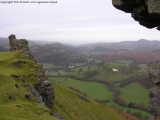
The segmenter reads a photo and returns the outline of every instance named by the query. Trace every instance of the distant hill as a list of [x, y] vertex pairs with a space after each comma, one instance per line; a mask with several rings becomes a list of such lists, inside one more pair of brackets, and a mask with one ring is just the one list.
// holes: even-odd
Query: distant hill
[[31, 52], [35, 58], [39, 63], [50, 63], [54, 65], [69, 65], [69, 63], [83, 63], [88, 61], [87, 57], [85, 57], [82, 55], [78, 54], [75, 52], [75, 48], [73, 47], [66, 46], [59, 43], [55, 43], [53, 44], [37, 45], [31, 46], [30, 49]]
[[[150, 62], [155, 61], [160, 59], [160, 41], [156, 40], [151, 40], [153, 41], [142, 39], [141, 39], [137, 41], [127, 41], [111, 43], [100, 43], [86, 44], [74, 47], [74, 46], [64, 44], [55, 42], [47, 41], [35, 41], [29, 40], [29, 44], [31, 52], [37, 61], [43, 63], [49, 63], [53, 64], [62, 65], [67, 64], [71, 62], [74, 63], [75, 61], [78, 62], [86, 62], [87, 60], [85, 56], [82, 55], [88, 55], [100, 60], [105, 61], [113, 61], [121, 59], [129, 59], [133, 60], [137, 62]], [[8, 38], [0, 38], [0, 51], [5, 51], [9, 49], [9, 45], [8, 47], [9, 42]]]
[[88, 54], [93, 54], [108, 52], [126, 51], [150, 51], [155, 49], [159, 49], [160, 47], [160, 41], [155, 40], [151, 41], [143, 39], [136, 41], [125, 41], [121, 42], [109, 43], [102, 43], [86, 44], [78, 46], [79, 49], [83, 49], [83, 52], [81, 53]]
[[[108, 43], [102, 42], [104, 43], [99, 43], [85, 44], [74, 47], [74, 46], [67, 44], [60, 43], [52, 41], [34, 40], [28, 40], [31, 47], [35, 45], [42, 45], [49, 44], [55, 47], [69, 51], [72, 51], [83, 54], [91, 54], [107, 52], [127, 51], [148, 51], [160, 49], [160, 41], [156, 40], [152, 40], [139, 39], [141, 40], [133, 41], [124, 41], [120, 42]], [[9, 42], [8, 38], [4, 38], [0, 37], [0, 45], [8, 46]]]
[[143, 51], [141, 52], [137, 51], [139, 52], [135, 51], [131, 51], [121, 52], [122, 51], [115, 53], [105, 53], [91, 56], [94, 57], [92, 58], [98, 59], [102, 61], [110, 61], [125, 60], [133, 60], [134, 62], [141, 63], [148, 63], [153, 62], [159, 60], [160, 60], [160, 51], [151, 51], [143, 52]]
[[9, 43], [9, 42], [8, 38], [6, 38], [0, 37], [0, 44], [3, 45], [8, 45]]
[[8, 50], [6, 49], [2, 46], [0, 46], [0, 52], [4, 52]]
[[152, 50], [156, 48], [159, 48], [160, 46], [160, 41], [155, 40], [151, 41], [143, 39], [141, 39], [137, 41], [129, 41], [119, 42], [119, 45], [123, 46], [124, 48], [128, 50], [143, 51], [148, 51]]
[[3, 52], [8, 51], [9, 47], [9, 45], [8, 38], [4, 38], [0, 37], [0, 52]]

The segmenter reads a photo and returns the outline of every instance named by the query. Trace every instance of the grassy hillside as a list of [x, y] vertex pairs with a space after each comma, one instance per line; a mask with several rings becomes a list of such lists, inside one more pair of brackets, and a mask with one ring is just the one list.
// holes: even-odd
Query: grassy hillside
[[[30, 92], [29, 88], [27, 88], [25, 84], [30, 84], [34, 85], [36, 82], [36, 77], [35, 71], [38, 67], [39, 66], [32, 61], [33, 60], [26, 59], [26, 55], [20, 52], [6, 52], [4, 53], [0, 52], [0, 107], [0, 120], [54, 120], [58, 119], [50, 115], [51, 111], [54, 115], [59, 114], [63, 115], [65, 120], [86, 120], [84, 119], [91, 120], [126, 120], [126, 118], [116, 113], [115, 111], [105, 107], [105, 106], [93, 101], [93, 100], [87, 98], [80, 94], [69, 89], [55, 84], [54, 86], [55, 90], [55, 104], [52, 111], [50, 110], [44, 106], [39, 104], [35, 98]], [[25, 97], [27, 96], [31, 96], [29, 98]]]
[[[23, 54], [19, 52], [3, 52], [5, 53], [0, 52], [0, 101], [0, 119], [3, 120], [47, 120], [55, 120], [57, 119], [50, 115], [50, 110], [43, 106], [37, 103], [37, 101], [28, 88], [24, 86], [24, 82], [22, 82], [22, 80], [30, 83], [35, 84], [35, 83], [34, 70], [37, 66], [34, 62], [25, 58], [24, 54]], [[15, 64], [20, 61], [22, 63], [19, 67]], [[30, 96], [29, 99], [26, 99], [26, 95]]]
[[53, 109], [54, 113], [61, 113], [64, 117], [65, 120], [125, 120], [125, 118], [124, 118], [115, 112], [106, 107], [105, 106], [93, 101], [93, 100], [85, 98], [83, 95], [81, 95], [78, 93], [69, 89], [56, 84], [54, 84], [55, 90], [55, 104]]

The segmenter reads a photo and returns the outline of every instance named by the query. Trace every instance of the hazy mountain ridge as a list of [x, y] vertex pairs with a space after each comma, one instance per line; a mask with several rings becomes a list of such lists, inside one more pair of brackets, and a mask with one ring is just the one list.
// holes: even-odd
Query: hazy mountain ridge
[[[140, 39], [142, 40], [134, 41], [127, 41], [112, 43], [100, 43], [86, 44], [78, 46], [65, 45], [61, 43], [54, 42], [49, 44], [45, 41], [29, 41], [29, 44], [31, 52], [37, 60], [39, 62], [44, 63], [50, 61], [49, 63], [60, 64], [65, 64], [72, 61], [74, 62], [75, 60], [80, 62], [83, 61], [87, 61], [86, 57], [82, 56], [85, 55], [93, 55], [91, 56], [102, 61], [113, 61], [121, 59], [130, 59], [135, 61], [136, 62], [150, 62], [155, 61], [160, 59], [159, 54], [160, 56], [160, 41], [156, 40], [148, 41], [150, 40]], [[0, 38], [0, 51], [6, 51], [8, 45], [8, 41], [10, 41], [6, 38]]]
[[38, 45], [34, 45], [30, 47], [30, 50], [33, 55], [38, 62], [41, 63], [50, 63], [56, 65], [68, 65], [70, 63], [74, 63], [75, 61], [80, 63], [85, 61], [86, 62], [88, 61], [87, 57], [82, 55], [80, 55], [75, 52], [75, 48], [71, 47], [65, 46], [59, 43], [54, 43], [54, 44]]
[[107, 53], [109, 49], [111, 51], [113, 52], [119, 50], [117, 51], [126, 50], [133, 51], [131, 50], [138, 51], [148, 51], [156, 49], [159, 49], [160, 47], [160, 41], [155, 40], [151, 41], [149, 40], [141, 39], [137, 41], [126, 41], [111, 43], [100, 43], [86, 44], [78, 46], [78, 48], [88, 48], [89, 51], [90, 49], [90, 53], [93, 49], [94, 51], [96, 47], [97, 49], [98, 47], [102, 49], [103, 48], [104, 50], [105, 48]]
[[[35, 40], [28, 40], [30, 46], [37, 45], [43, 45], [48, 44], [54, 46], [52, 47], [57, 47], [65, 50], [72, 51], [80, 53], [91, 52], [92, 54], [92, 51], [97, 52], [116, 52], [117, 50], [121, 51], [120, 50], [124, 51], [128, 50], [141, 51], [148, 51], [160, 48], [160, 41], [156, 40], [151, 40], [139, 39], [141, 40], [133, 41], [127, 41], [117, 42], [109, 43], [105, 42], [95, 43], [85, 44], [77, 46], [73, 46], [69, 44], [65, 44], [57, 42], [51, 41]], [[1, 45], [8, 45], [9, 43], [9, 42], [8, 38], [4, 38], [0, 37], [0, 41]]]

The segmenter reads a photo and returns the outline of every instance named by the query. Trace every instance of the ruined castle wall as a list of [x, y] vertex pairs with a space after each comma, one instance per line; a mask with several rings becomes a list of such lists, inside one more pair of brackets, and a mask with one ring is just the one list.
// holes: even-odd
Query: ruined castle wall
[[[26, 87], [29, 87], [31, 92], [32, 92], [32, 94], [36, 97], [38, 102], [42, 104], [45, 104], [48, 108], [52, 108], [52, 107], [54, 103], [54, 88], [53, 88], [51, 83], [48, 79], [48, 78], [45, 74], [41, 65], [38, 65], [37, 69], [35, 71], [37, 82], [35, 86], [29, 85], [31, 84], [26, 83]], [[35, 61], [34, 57], [30, 54], [29, 50], [28, 41], [24, 39], [17, 40], [15, 34], [14, 36], [13, 34], [9, 36], [10, 51], [14, 51], [18, 50], [23, 52], [25, 53], [27, 58], [31, 60]], [[21, 63], [16, 63], [19, 64]], [[36, 62], [35, 64], [37, 64]]]
[[28, 41], [24, 39], [17, 40], [15, 34], [14, 36], [13, 34], [9, 36], [9, 39], [10, 51], [20, 50], [24, 52], [29, 52], [29, 50]]

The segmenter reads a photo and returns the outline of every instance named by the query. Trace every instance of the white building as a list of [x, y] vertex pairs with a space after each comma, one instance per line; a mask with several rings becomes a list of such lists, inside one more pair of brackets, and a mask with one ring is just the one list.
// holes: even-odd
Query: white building
[[69, 69], [73, 69], [75, 67], [73, 66], [69, 66]]
[[113, 68], [113, 70], [112, 68], [113, 72], [118, 72], [120, 70]]

